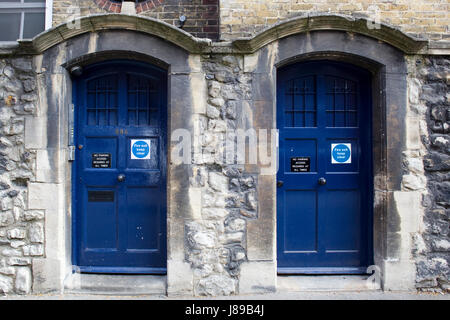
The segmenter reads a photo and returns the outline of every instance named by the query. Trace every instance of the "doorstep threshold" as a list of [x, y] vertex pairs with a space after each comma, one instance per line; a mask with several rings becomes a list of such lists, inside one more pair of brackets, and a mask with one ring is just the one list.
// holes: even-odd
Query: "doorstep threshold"
[[64, 285], [65, 293], [103, 294], [114, 295], [166, 295], [166, 275], [124, 275], [102, 274], [72, 273], [66, 279]]
[[369, 275], [278, 275], [277, 280], [277, 292], [307, 292], [324, 291], [328, 292], [337, 291], [374, 291], [381, 290], [380, 284], [369, 280]]

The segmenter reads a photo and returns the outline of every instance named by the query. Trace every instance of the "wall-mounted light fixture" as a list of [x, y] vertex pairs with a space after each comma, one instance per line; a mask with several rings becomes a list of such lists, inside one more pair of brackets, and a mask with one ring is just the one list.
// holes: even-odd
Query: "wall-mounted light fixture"
[[179, 18], [180, 24], [180, 28], [184, 28], [183, 27], [187, 19], [185, 15], [181, 15]]
[[71, 68], [70, 71], [71, 74], [77, 77], [82, 75], [83, 70], [81, 66], [75, 66]]

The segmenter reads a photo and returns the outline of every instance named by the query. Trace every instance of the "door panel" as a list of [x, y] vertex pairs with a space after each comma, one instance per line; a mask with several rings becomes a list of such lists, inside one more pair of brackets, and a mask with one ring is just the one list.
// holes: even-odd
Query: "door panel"
[[277, 179], [281, 183], [277, 183], [278, 273], [364, 273], [371, 260], [371, 242], [370, 236], [372, 203], [371, 119], [370, 76], [367, 72], [349, 65], [325, 61], [292, 64], [278, 71], [277, 124], [279, 130], [280, 164]]
[[126, 189], [128, 209], [127, 230], [127, 242], [128, 240], [127, 250], [141, 250], [158, 251], [160, 246], [159, 235], [161, 231], [158, 227], [160, 223], [158, 215], [149, 215], [148, 212], [157, 212], [160, 210], [159, 206], [158, 191], [156, 188], [146, 187], [130, 187]]
[[[166, 118], [166, 73], [161, 69], [137, 62], [119, 61], [105, 62], [86, 68], [82, 76], [76, 80], [76, 141], [77, 149], [74, 174], [76, 183], [75, 188], [76, 220], [75, 259], [82, 272], [125, 273], [164, 273], [166, 266]], [[137, 141], [144, 142], [138, 146], [147, 150], [146, 157], [131, 157]]]
[[116, 248], [117, 237], [116, 226], [118, 224], [117, 215], [117, 199], [116, 190], [103, 188], [86, 188], [85, 191], [87, 195], [86, 211], [90, 213], [86, 218], [86, 230], [85, 237], [86, 249], [93, 250], [102, 250], [106, 249], [113, 250]]
[[[304, 190], [300, 191], [296, 190], [289, 190], [285, 192], [285, 200], [286, 208], [292, 208], [284, 212], [285, 219], [284, 226], [285, 243], [284, 252], [317, 252], [317, 195], [315, 191], [310, 191]], [[298, 203], [302, 204], [300, 210]], [[303, 235], [302, 237], [298, 237], [299, 234]]]

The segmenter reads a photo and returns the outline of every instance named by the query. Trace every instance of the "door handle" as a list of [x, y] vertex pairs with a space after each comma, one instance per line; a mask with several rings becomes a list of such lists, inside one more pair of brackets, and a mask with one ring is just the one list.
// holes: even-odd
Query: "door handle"
[[285, 184], [284, 183], [283, 181], [277, 181], [277, 187], [281, 187]]
[[120, 183], [121, 182], [125, 181], [125, 175], [124, 174], [119, 174], [121, 175], [118, 175], [117, 179]]
[[319, 186], [320, 185], [325, 185], [327, 181], [326, 180], [324, 177], [322, 177], [318, 179]]

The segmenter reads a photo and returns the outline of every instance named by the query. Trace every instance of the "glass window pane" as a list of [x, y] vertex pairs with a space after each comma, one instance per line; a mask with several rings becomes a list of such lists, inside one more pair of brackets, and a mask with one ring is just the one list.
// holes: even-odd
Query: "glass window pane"
[[45, 30], [45, 13], [41, 12], [43, 13], [25, 13], [25, 18], [23, 34], [23, 38], [26, 39], [32, 38], [39, 33]]
[[20, 25], [21, 13], [0, 13], [0, 30], [2, 30], [0, 33], [0, 41], [16, 41], [19, 37], [20, 29]]
[[26, 0], [23, 2], [28, 3], [45, 3], [45, 0]]
[[20, 0], [0, 0], [0, 2], [20, 2]]

